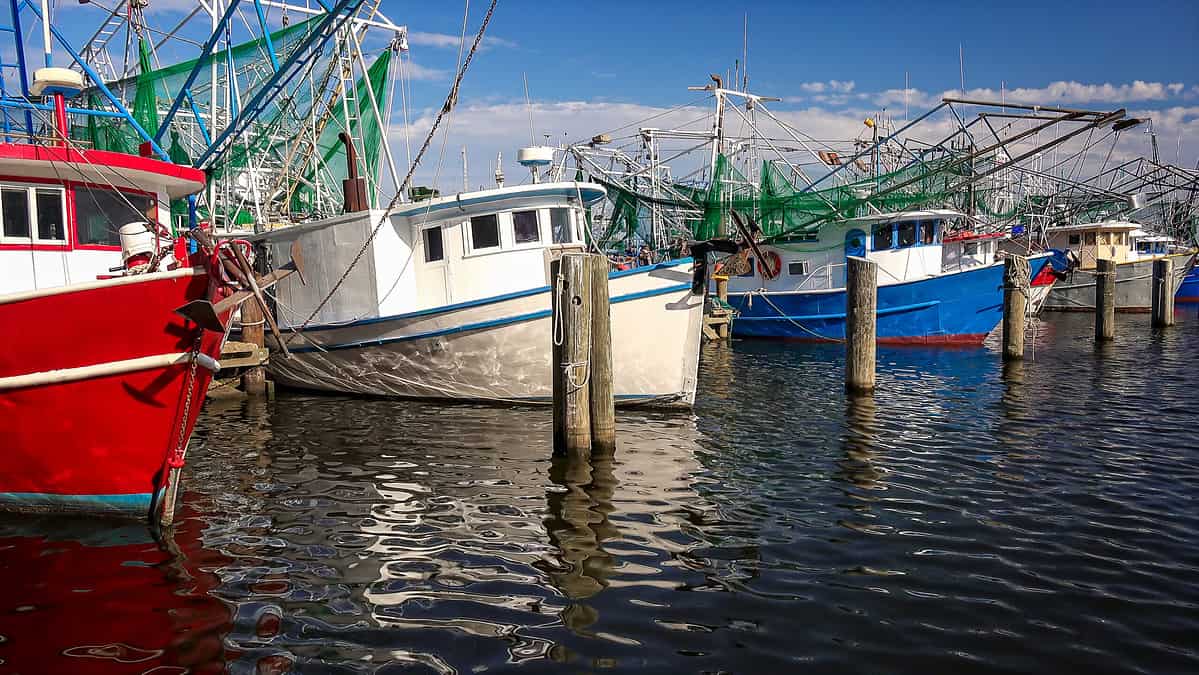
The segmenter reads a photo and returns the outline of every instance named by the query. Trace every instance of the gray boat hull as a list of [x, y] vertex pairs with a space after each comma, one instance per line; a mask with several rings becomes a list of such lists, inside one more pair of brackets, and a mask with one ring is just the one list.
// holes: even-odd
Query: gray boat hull
[[[1152, 277], [1153, 259], [1117, 264], [1116, 291], [1116, 309], [1121, 312], [1149, 312], [1152, 305]], [[1095, 270], [1074, 270], [1064, 279], [1055, 283], [1046, 300], [1044, 310], [1049, 311], [1078, 311], [1093, 312], [1095, 299]], [[1173, 276], [1170, 294], [1174, 294], [1194, 263], [1195, 254], [1188, 253], [1168, 256], [1174, 260]]]

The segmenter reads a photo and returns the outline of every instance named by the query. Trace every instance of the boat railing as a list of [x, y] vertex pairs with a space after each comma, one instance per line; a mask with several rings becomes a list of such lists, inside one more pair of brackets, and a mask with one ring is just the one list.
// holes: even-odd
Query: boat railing
[[[847, 263], [829, 263], [819, 267], [815, 270], [807, 275], [795, 286], [794, 291], [817, 290], [830, 289], [834, 287], [832, 283], [832, 274], [834, 268], [845, 267]], [[823, 281], [825, 285], [823, 289], [809, 284], [820, 281]]]

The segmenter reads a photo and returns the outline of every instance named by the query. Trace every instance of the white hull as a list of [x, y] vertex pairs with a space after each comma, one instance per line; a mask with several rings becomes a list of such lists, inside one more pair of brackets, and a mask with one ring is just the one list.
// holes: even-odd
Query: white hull
[[1033, 316], [1039, 315], [1044, 306], [1046, 300], [1053, 287], [1053, 283], [1048, 285], [1038, 286], [1031, 287], [1029, 299], [1031, 307], [1030, 312]]
[[[519, 402], [549, 402], [551, 398], [551, 291], [546, 287], [389, 317], [367, 319], [340, 326], [311, 327], [290, 343], [294, 353], [290, 359], [277, 353], [271, 358], [270, 371], [279, 383], [298, 388], [372, 395], [472, 401]], [[704, 296], [691, 294], [690, 264], [659, 266], [615, 274], [610, 278], [614, 380], [617, 403], [689, 407], [694, 402]]]

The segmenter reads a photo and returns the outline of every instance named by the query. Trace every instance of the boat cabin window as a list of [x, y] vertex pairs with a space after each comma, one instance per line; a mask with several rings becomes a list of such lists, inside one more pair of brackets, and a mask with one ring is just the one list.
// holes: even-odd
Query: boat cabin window
[[3, 236], [11, 238], [30, 238], [30, 227], [28, 203], [28, 193], [27, 189], [9, 188], [3, 188], [0, 192], [0, 212], [2, 212], [3, 230]]
[[809, 263], [805, 260], [800, 261], [790, 261], [788, 264], [788, 273], [792, 276], [805, 276], [809, 274]]
[[423, 229], [422, 234], [424, 249], [424, 256], [425, 262], [434, 262], [444, 260], [444, 249], [442, 227], [439, 225]]
[[1096, 232], [1086, 232], [1085, 235], [1085, 244], [1089, 246], [1095, 245], [1096, 241]]
[[37, 188], [36, 193], [36, 206], [38, 233], [38, 238], [42, 240], [58, 240], [65, 241], [66, 237], [65, 226], [65, 210], [62, 190]]
[[900, 248], [913, 246], [916, 242], [916, 232], [917, 226], [915, 222], [900, 222], [897, 227], [898, 233], [898, 244]]
[[1068, 239], [1069, 245], [1077, 245], [1081, 243], [1081, 236], [1078, 234], [1070, 234]]
[[144, 221], [157, 222], [157, 201], [149, 196], [98, 187], [76, 186], [75, 191], [75, 206], [78, 243], [84, 245], [120, 246], [119, 230], [123, 225]]
[[920, 222], [920, 237], [922, 245], [930, 245], [936, 243], [936, 233], [938, 221], [932, 220], [928, 220]]
[[41, 187], [35, 188], [6, 186], [0, 189], [0, 234], [5, 238], [25, 239], [34, 242], [66, 243], [66, 217], [64, 189], [55, 187]]
[[554, 244], [566, 244], [572, 241], [571, 231], [570, 214], [569, 209], [565, 208], [550, 208], [550, 215], [552, 234], [552, 240]]
[[963, 255], [967, 255], [971, 256], [979, 254], [979, 242], [967, 242], [963, 244]]
[[872, 250], [878, 251], [892, 248], [892, 226], [889, 222], [882, 224], [878, 224], [873, 227], [873, 235]]
[[514, 239], [515, 244], [520, 244], [540, 242], [540, 232], [537, 211], [533, 210], [512, 212]]
[[500, 238], [497, 214], [489, 214], [470, 218], [471, 250], [476, 251], [491, 248], [498, 248], [500, 244]]

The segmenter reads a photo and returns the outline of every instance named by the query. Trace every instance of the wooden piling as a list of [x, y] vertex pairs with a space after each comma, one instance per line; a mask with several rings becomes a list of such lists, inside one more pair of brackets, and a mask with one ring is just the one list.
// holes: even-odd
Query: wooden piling
[[[240, 306], [241, 315], [242, 341], [261, 348], [264, 344], [264, 331], [265, 317], [262, 309], [255, 299], [251, 298]], [[266, 395], [267, 387], [265, 368], [261, 365], [256, 365], [247, 368], [243, 373], [241, 381], [243, 391], [250, 395]]]
[[583, 254], [565, 254], [551, 265], [553, 280], [553, 302], [552, 323], [553, 343], [554, 449], [555, 453], [589, 454], [591, 449], [590, 388], [591, 299], [589, 279], [591, 275], [589, 257]]
[[1115, 320], [1116, 304], [1115, 300], [1116, 264], [1115, 260], [1099, 259], [1097, 263], [1095, 274], [1096, 283], [1095, 288], [1095, 338], [1097, 342], [1114, 340], [1116, 327]]
[[851, 391], [872, 391], [876, 384], [876, 323], [877, 279], [876, 264], [864, 258], [848, 257], [847, 263], [846, 314], [846, 365], [845, 369], [846, 387]]
[[1166, 257], [1155, 260], [1153, 264], [1152, 289], [1152, 326], [1157, 327], [1171, 326], [1175, 324], [1174, 307], [1173, 259]]
[[[717, 296], [722, 304], [722, 307], [727, 306], [728, 300], [728, 275], [721, 274], [715, 277], [716, 281]], [[724, 322], [717, 326], [718, 337], [721, 339], [728, 339], [730, 327], [728, 322]]]
[[1018, 360], [1024, 357], [1024, 341], [1027, 306], [1027, 292], [1030, 287], [1030, 269], [1026, 258], [1012, 255], [1006, 258], [1004, 270], [1004, 297], [1002, 329], [1003, 360]]
[[615, 412], [614, 403], [610, 301], [609, 292], [609, 261], [605, 255], [591, 255], [590, 259], [591, 323], [591, 334], [589, 395], [592, 449], [593, 453], [601, 451], [609, 453], [615, 449]]

